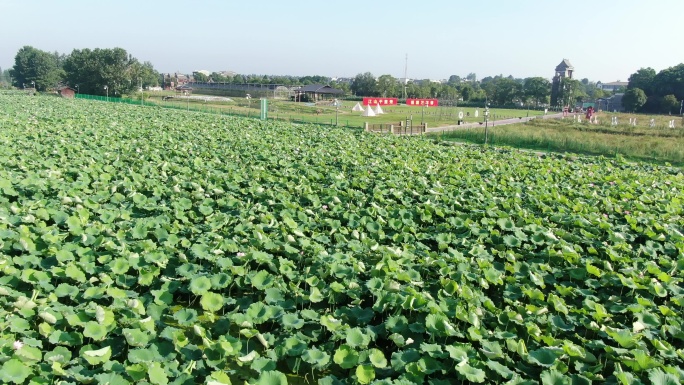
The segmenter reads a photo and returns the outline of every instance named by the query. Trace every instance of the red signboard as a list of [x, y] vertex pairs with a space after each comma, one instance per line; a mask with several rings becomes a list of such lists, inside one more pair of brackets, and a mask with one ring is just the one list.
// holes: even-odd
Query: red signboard
[[371, 97], [364, 97], [363, 100], [363, 105], [369, 105], [373, 106], [377, 105], [386, 106], [393, 106], [397, 105], [399, 99], [395, 98], [391, 98]]
[[409, 106], [420, 106], [431, 107], [438, 106], [438, 99], [406, 99], [406, 105]]

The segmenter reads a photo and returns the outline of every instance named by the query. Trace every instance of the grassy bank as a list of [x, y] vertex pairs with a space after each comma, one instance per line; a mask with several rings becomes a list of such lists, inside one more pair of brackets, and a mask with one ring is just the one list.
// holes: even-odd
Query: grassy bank
[[[269, 118], [287, 121], [305, 121], [313, 123], [332, 124], [338, 120], [341, 126], [362, 127], [366, 121], [371, 124], [396, 124], [407, 119], [411, 119], [415, 125], [425, 121], [430, 128], [457, 124], [459, 112], [463, 112], [463, 119], [466, 123], [483, 122], [483, 108], [444, 106], [422, 108], [418, 106], [397, 105], [393, 106], [382, 106], [384, 114], [373, 117], [365, 117], [359, 112], [351, 111], [357, 101], [342, 101], [342, 105], [337, 109], [333, 106], [331, 101], [320, 101], [316, 103], [306, 103], [277, 99], [269, 99]], [[232, 102], [221, 102], [186, 99], [172, 93], [165, 92], [150, 95], [144, 103], [168, 106], [174, 106], [180, 109], [192, 109], [193, 106], [210, 111], [219, 111], [227, 114], [254, 117], [259, 117], [260, 101], [255, 98], [249, 100], [242, 97], [232, 97]], [[493, 108], [490, 111], [490, 120], [542, 115], [543, 111], [531, 110], [497, 109]], [[170, 99], [162, 100], [165, 96], [174, 96]], [[194, 92], [195, 97], [203, 95]], [[474, 116], [478, 109], [478, 117]]]
[[[577, 123], [569, 119], [563, 120], [534, 120], [524, 124], [490, 127], [487, 134], [489, 143], [495, 145], [556, 152], [568, 152], [582, 154], [612, 156], [620, 155], [629, 159], [650, 161], [661, 163], [684, 164], [684, 131], [681, 127], [672, 129], [660, 126], [653, 128], [638, 126], [621, 125], [615, 126]], [[465, 129], [437, 134], [441, 139], [477, 143], [485, 143], [485, 129], [483, 128]]]

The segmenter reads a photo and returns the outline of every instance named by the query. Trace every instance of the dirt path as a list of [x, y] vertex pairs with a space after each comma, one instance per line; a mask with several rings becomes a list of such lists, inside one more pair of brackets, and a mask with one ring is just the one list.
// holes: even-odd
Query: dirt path
[[[557, 114], [552, 114], [539, 116], [515, 118], [503, 119], [504, 120], [489, 121], [488, 124], [489, 127], [494, 127], [503, 125], [507, 125], [520, 123], [524, 123], [534, 119], [557, 119], [562, 118], [563, 114], [559, 113]], [[485, 127], [485, 122], [476, 122], [474, 123], [468, 123], [460, 125], [454, 125], [434, 127], [428, 127], [427, 130], [428, 133], [433, 132], [454, 131], [452, 130], [463, 129], [478, 128]]]

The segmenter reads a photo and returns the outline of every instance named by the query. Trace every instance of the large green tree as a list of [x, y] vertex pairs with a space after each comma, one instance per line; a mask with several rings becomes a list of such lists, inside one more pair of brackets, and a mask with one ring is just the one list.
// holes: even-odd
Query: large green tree
[[499, 78], [495, 83], [495, 91], [493, 99], [494, 103], [498, 105], [508, 105], [513, 104], [517, 100], [523, 95], [523, 87], [521, 83], [513, 79], [509, 78]]
[[361, 74], [357, 74], [353, 80], [350, 86], [351, 91], [355, 93], [358, 96], [379, 96], [376, 78], [369, 72]]
[[378, 92], [379, 96], [388, 97], [392, 97], [397, 96], [399, 88], [399, 84], [397, 79], [390, 75], [383, 75], [378, 78], [376, 87]]
[[209, 76], [203, 73], [199, 72], [193, 72], [193, 77], [196, 82], [208, 82], [210, 78]]
[[647, 101], [647, 97], [644, 91], [639, 88], [629, 88], [625, 93], [622, 99], [622, 104], [624, 108], [628, 111], [633, 112], [638, 112]]
[[642, 68], [630, 76], [628, 80], [628, 89], [634, 88], [638, 88], [644, 91], [646, 95], [653, 95], [654, 80], [656, 76], [656, 72], [653, 68], [647, 67], [649, 68]]
[[573, 105], [578, 102], [587, 97], [587, 96], [584, 90], [584, 86], [579, 80], [575, 79], [563, 78], [561, 82], [559, 89], [558, 99], [560, 105], [564, 106], [568, 106]]
[[11, 84], [11, 80], [10, 70], [8, 69], [4, 69], [4, 70], [0, 68], [0, 88], [6, 88], [10, 86]]
[[541, 103], [545, 103], [547, 102], [551, 92], [551, 83], [547, 79], [540, 77], [531, 77], [524, 80], [524, 91], [523, 93], [526, 100], [534, 100], [536, 107]]
[[681, 107], [680, 103], [674, 95], [670, 94], [671, 95], [665, 95], [662, 99], [660, 105], [662, 113], [671, 114], [678, 114]]
[[659, 96], [674, 95], [679, 100], [684, 99], [684, 63], [665, 69], [659, 72], [654, 79], [654, 92]]
[[34, 48], [30, 46], [24, 46], [19, 50], [15, 56], [15, 62], [13, 67], [10, 71], [14, 85], [21, 88], [25, 87], [29, 87], [35, 84], [36, 89], [40, 91], [55, 87], [63, 80], [64, 73], [60, 65], [60, 56], [56, 53], [51, 53]]
[[459, 98], [459, 94], [457, 89], [456, 87], [449, 84], [441, 84], [438, 97], [441, 99], [450, 100], [456, 100]]
[[457, 85], [461, 83], [461, 77], [457, 75], [451, 75], [448, 80], [448, 84], [453, 86]]
[[75, 49], [64, 61], [64, 67], [67, 82], [72, 86], [78, 85], [79, 92], [88, 94], [118, 96], [134, 92], [142, 83], [143, 87], [158, 84], [158, 75], [149, 62], [142, 64], [121, 48], [105, 49], [95, 48], [97, 49]]
[[470, 85], [472, 84], [465, 83], [461, 83], [463, 84], [459, 84], [458, 89], [457, 89], [463, 101], [469, 101], [474, 97], [476, 93], [475, 89]]

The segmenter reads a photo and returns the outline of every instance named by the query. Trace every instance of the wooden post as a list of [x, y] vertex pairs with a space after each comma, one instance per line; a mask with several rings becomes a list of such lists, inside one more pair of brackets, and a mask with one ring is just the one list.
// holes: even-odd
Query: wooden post
[[364, 125], [364, 129], [367, 133], [369, 130], [369, 126], [368, 122], [365, 122]]
[[394, 127], [394, 126], [392, 123], [390, 126], [390, 133], [392, 134], [396, 134]]

